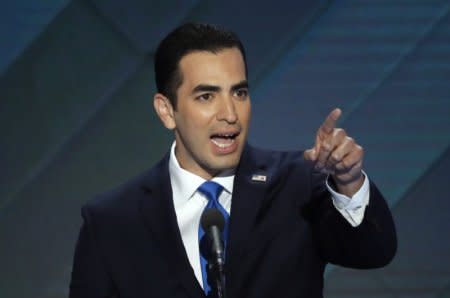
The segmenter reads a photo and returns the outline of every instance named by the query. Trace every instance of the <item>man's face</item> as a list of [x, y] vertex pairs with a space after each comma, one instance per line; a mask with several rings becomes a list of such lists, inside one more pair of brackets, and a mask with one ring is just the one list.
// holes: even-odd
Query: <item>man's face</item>
[[173, 112], [174, 128], [176, 140], [176, 155], [181, 167], [202, 177], [208, 179], [225, 170], [232, 169], [238, 165], [247, 136], [251, 110], [245, 66], [241, 52], [236, 48], [228, 48], [220, 51], [216, 54], [204, 51], [196, 51], [185, 56], [180, 60], [179, 68], [183, 82], [177, 91], [177, 105]]

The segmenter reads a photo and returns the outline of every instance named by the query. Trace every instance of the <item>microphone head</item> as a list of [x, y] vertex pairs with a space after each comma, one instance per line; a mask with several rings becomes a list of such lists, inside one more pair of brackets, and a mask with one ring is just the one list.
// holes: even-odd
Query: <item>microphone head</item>
[[225, 224], [225, 220], [223, 214], [218, 210], [214, 208], [209, 208], [204, 211], [201, 218], [200, 222], [202, 227], [204, 231], [208, 231], [211, 226], [216, 226], [222, 233]]

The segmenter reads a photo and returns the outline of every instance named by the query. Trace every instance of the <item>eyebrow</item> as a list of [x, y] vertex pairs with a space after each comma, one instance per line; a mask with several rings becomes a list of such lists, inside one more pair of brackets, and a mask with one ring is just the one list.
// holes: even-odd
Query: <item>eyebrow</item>
[[245, 88], [248, 89], [249, 87], [248, 81], [246, 80], [244, 80], [236, 84], [231, 87], [231, 91], [234, 91]]
[[[200, 92], [219, 92], [222, 88], [214, 85], [200, 84], [195, 87], [192, 92], [194, 94]], [[236, 84], [231, 87], [231, 91], [235, 91], [244, 88], [248, 88], [249, 86], [247, 79], [242, 81]]]
[[221, 90], [222, 89], [218, 86], [202, 84], [199, 85], [198, 85], [193, 89], [192, 93], [205, 92], [217, 92]]

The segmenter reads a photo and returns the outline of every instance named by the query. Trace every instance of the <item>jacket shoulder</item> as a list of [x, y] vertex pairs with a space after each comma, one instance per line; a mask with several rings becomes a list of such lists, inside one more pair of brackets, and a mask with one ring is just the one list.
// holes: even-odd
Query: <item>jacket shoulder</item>
[[248, 159], [242, 161], [243, 163], [250, 162], [255, 164], [259, 167], [265, 168], [270, 171], [272, 170], [276, 171], [292, 169], [299, 168], [307, 171], [311, 170], [311, 164], [304, 159], [303, 150], [291, 151], [285, 151], [265, 149], [260, 148], [249, 145], [246, 151], [243, 155], [243, 159]]
[[143, 196], [147, 196], [151, 191], [152, 188], [159, 187], [161, 186], [165, 178], [165, 172], [168, 180], [168, 162], [167, 157], [158, 162], [155, 166], [123, 183], [117, 187], [103, 193], [97, 195], [88, 201], [82, 208], [83, 217], [88, 213], [94, 213], [100, 215], [126, 214], [137, 208], [138, 202]]

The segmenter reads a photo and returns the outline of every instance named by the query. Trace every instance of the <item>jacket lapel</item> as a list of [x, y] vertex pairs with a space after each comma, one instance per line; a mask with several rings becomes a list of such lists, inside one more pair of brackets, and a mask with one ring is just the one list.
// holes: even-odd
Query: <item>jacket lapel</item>
[[[142, 198], [140, 204], [142, 215], [146, 225], [160, 246], [169, 266], [173, 271], [173, 275], [177, 277], [191, 297], [205, 297], [202, 289], [196, 279], [185, 250], [178, 227], [173, 202], [168, 167], [169, 153], [165, 158], [154, 168], [144, 186], [148, 194]], [[226, 272], [228, 289], [232, 287], [234, 277], [239, 275], [239, 262], [260, 207], [270, 181], [270, 176], [266, 168], [264, 161], [267, 157], [258, 156], [258, 152], [246, 144], [238, 169], [235, 176], [230, 222], [230, 229], [226, 255], [227, 261]]]
[[239, 274], [239, 267], [240, 259], [246, 245], [246, 240], [249, 236], [268, 186], [271, 178], [266, 168], [265, 160], [262, 156], [258, 157], [258, 153], [254, 149], [247, 145], [241, 158], [240, 164], [235, 176], [230, 221], [230, 229], [226, 255], [227, 261], [226, 269], [227, 283], [227, 288], [233, 287], [233, 278]]
[[197, 280], [188, 259], [177, 224], [176, 215], [173, 204], [172, 193], [168, 168], [169, 154], [167, 154], [165, 158], [155, 167], [145, 185], [148, 195], [142, 198], [140, 204], [142, 215], [147, 226], [159, 245], [163, 254], [166, 259], [173, 276], [179, 277], [178, 278], [191, 297], [204, 297], [204, 293]]

